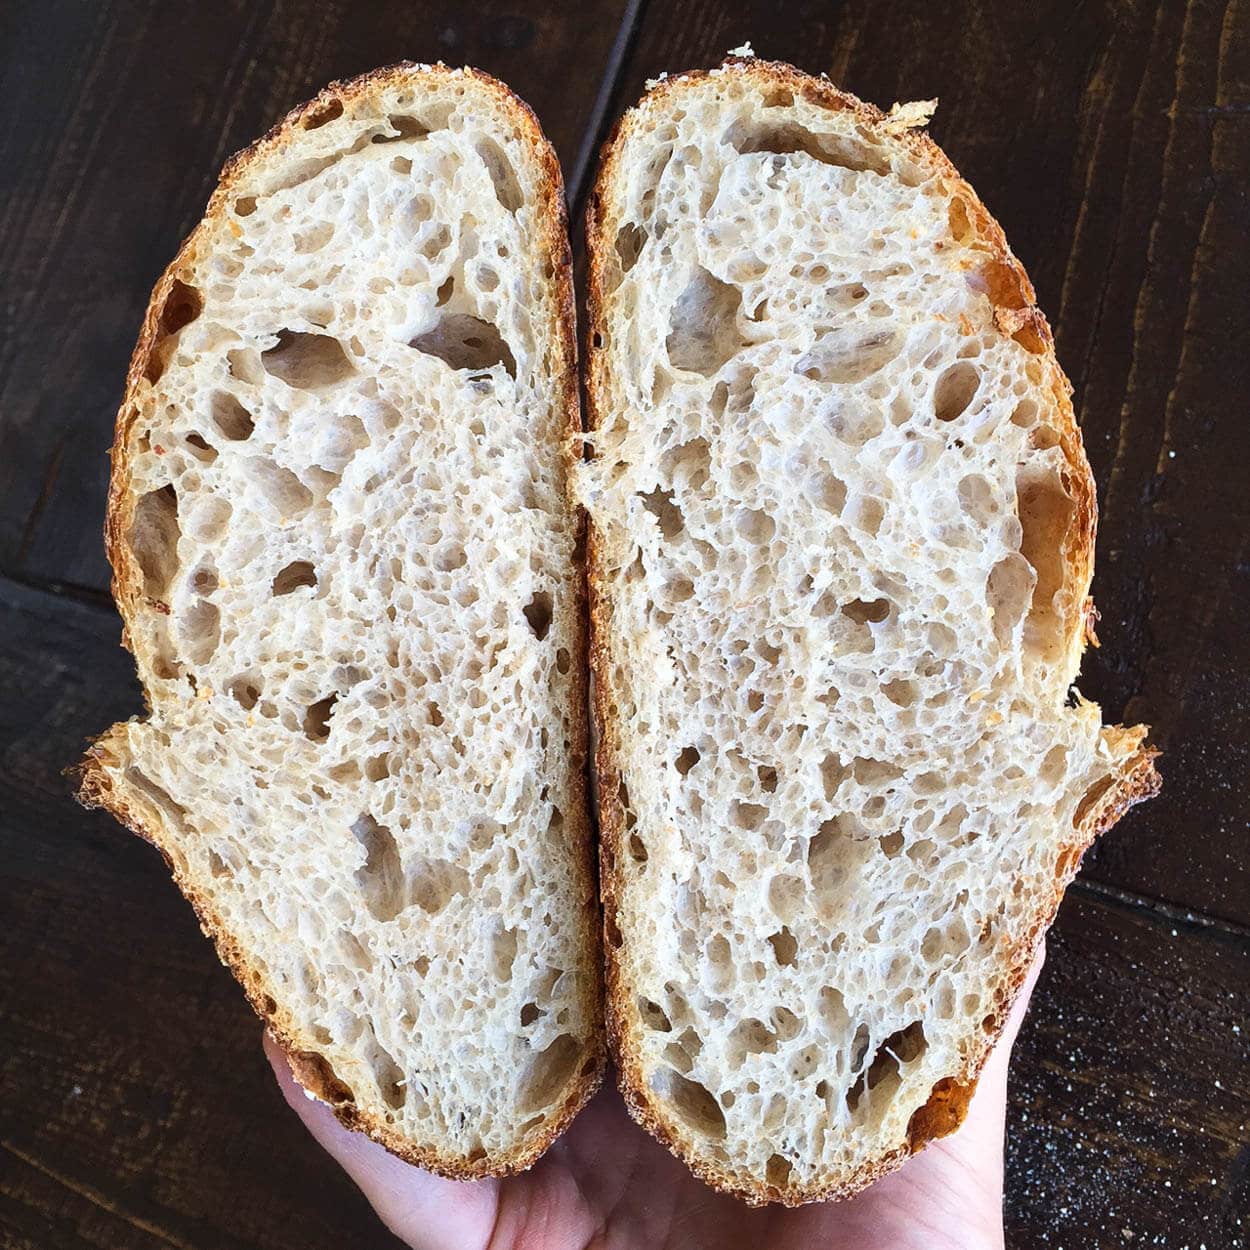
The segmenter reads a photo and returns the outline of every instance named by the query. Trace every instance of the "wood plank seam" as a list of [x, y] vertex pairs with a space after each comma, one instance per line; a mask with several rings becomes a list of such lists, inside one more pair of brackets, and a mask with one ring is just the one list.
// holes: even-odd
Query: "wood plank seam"
[[577, 235], [585, 197], [589, 190], [590, 176], [600, 148], [616, 119], [611, 108], [644, 24], [648, 0], [628, 0], [628, 5], [609, 54], [607, 66], [571, 170], [566, 180], [566, 194], [573, 226], [571, 233]]
[[56, 598], [67, 599], [101, 612], [116, 616], [116, 608], [110, 593], [91, 587], [34, 576], [0, 566], [0, 587], [4, 582]]
[[1077, 876], [1069, 889], [1137, 911], [1163, 918], [1175, 924], [1182, 924], [1220, 933], [1242, 941], [1250, 941], [1250, 928], [1208, 913], [1179, 907], [1157, 898], [1128, 891], [1092, 878]]

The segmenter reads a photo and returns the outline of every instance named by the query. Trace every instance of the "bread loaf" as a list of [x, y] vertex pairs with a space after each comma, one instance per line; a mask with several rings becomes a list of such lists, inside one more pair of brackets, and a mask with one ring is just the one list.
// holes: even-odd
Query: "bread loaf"
[[153, 842], [308, 1089], [399, 1155], [451, 1176], [471, 1177], [517, 1170], [532, 1162], [590, 1094], [601, 1068], [597, 923], [583, 778], [585, 744], [583, 602], [576, 515], [566, 500], [570, 432], [578, 426], [569, 254], [558, 165], [531, 112], [502, 85], [474, 71], [403, 65], [330, 87], [227, 166], [202, 220], [156, 287], [134, 356], [117, 425], [107, 529], [115, 593], [151, 711], [99, 738], [83, 766], [81, 794]]
[[635, 1117], [713, 1184], [754, 1201], [799, 1202], [850, 1195], [960, 1123], [978, 1074], [1085, 847], [1127, 807], [1158, 787], [1144, 728], [1102, 727], [1098, 708], [1071, 690], [1092, 621], [1095, 489], [1049, 330], [1027, 277], [977, 196], [921, 129], [931, 105], [879, 110], [787, 66], [734, 57], [720, 68], [657, 83], [607, 143], [588, 211], [590, 450], [575, 482], [590, 517], [590, 581], [610, 1030], [624, 1094]]

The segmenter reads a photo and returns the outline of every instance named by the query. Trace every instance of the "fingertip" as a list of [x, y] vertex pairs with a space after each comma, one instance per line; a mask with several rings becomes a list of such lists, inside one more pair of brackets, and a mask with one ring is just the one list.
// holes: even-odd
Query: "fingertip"
[[363, 1133], [350, 1130], [340, 1122], [332, 1107], [303, 1087], [296, 1078], [285, 1051], [266, 1028], [262, 1037], [263, 1048], [285, 1100], [321, 1147], [350, 1175], [386, 1225], [412, 1245], [425, 1245], [424, 1234], [413, 1230], [437, 1228], [436, 1213], [451, 1205], [468, 1226], [489, 1227], [495, 1208], [497, 1182], [489, 1180], [472, 1183], [450, 1180], [403, 1161]]

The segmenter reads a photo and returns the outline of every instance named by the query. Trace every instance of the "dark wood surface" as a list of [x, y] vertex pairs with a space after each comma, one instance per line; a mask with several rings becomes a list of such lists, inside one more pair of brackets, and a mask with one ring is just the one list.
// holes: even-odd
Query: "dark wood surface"
[[148, 287], [199, 213], [222, 160], [327, 81], [401, 58], [471, 62], [501, 76], [534, 106], [563, 159], [572, 200], [581, 201], [597, 141], [649, 75], [710, 64], [744, 40], [878, 102], [939, 96], [933, 132], [999, 218], [1033, 277], [1071, 378], [1102, 505], [1096, 585], [1104, 647], [1088, 656], [1081, 687], [1113, 716], [1150, 721], [1164, 754], [1165, 795], [1132, 815], [1091, 854], [1051, 936], [1050, 957], [1015, 1059], [1007, 1185], [1012, 1247], [1245, 1247], [1250, 1223], [1250, 730], [1250, 421], [1250, 7], [1243, 3], [1064, 0], [1060, 3], [584, 0], [580, 3], [164, 3], [15, 0], [0, 10], [0, 631], [0, 1245], [19, 1247], [329, 1247], [395, 1244], [281, 1103], [258, 1046], [259, 1028], [149, 848], [73, 804], [63, 774], [88, 736], [141, 706], [129, 659], [120, 649], [99, 536], [113, 411]]

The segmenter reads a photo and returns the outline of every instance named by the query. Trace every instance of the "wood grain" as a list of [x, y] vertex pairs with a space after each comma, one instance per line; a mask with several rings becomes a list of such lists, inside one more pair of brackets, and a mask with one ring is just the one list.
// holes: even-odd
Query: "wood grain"
[[1179, 923], [1109, 900], [1078, 884], [1069, 894], [1048, 940], [1048, 958], [1013, 1057], [1008, 1125], [1007, 1196], [1008, 1245], [1014, 1250], [1151, 1246], [1243, 1250], [1250, 1241], [1250, 937], [1205, 925]]
[[0, 270], [4, 284], [0, 378], [0, 571], [104, 590], [109, 576], [99, 537], [113, 421], [131, 348], [154, 280], [200, 215], [223, 161], [328, 82], [402, 59], [470, 63], [499, 76], [535, 108], [568, 170], [585, 161], [582, 138], [608, 103], [600, 84], [619, 53], [615, 38], [631, 0], [607, 0], [553, 7], [540, 0], [355, 4], [345, 0], [291, 6], [274, 0], [186, 5], [137, 0], [84, 4], [73, 0], [16, 0], [4, 7], [0, 62], [7, 104], [0, 116]]
[[1114, 720], [1146, 720], [1163, 750], [1164, 797], [1133, 813], [1087, 857], [1085, 872], [1094, 879], [1250, 926], [1250, 858], [1244, 852], [1250, 819], [1242, 781], [1250, 769], [1250, 638], [1244, 617], [1250, 598], [1250, 429], [1239, 397], [1250, 391], [1250, 355], [1238, 346], [1250, 339], [1250, 196], [1250, 9], [1243, 3], [1125, 4], [1110, 0], [1048, 4], [853, 0], [842, 5], [762, 0], [691, 0], [649, 8], [619, 82], [613, 112], [632, 104], [650, 76], [716, 64], [728, 49], [752, 39], [758, 55], [790, 60], [886, 107], [898, 99], [939, 98], [932, 133], [998, 217], [1055, 325], [1060, 359], [1070, 376], [1102, 507], [1094, 593], [1104, 646], [1086, 658], [1081, 687]]

